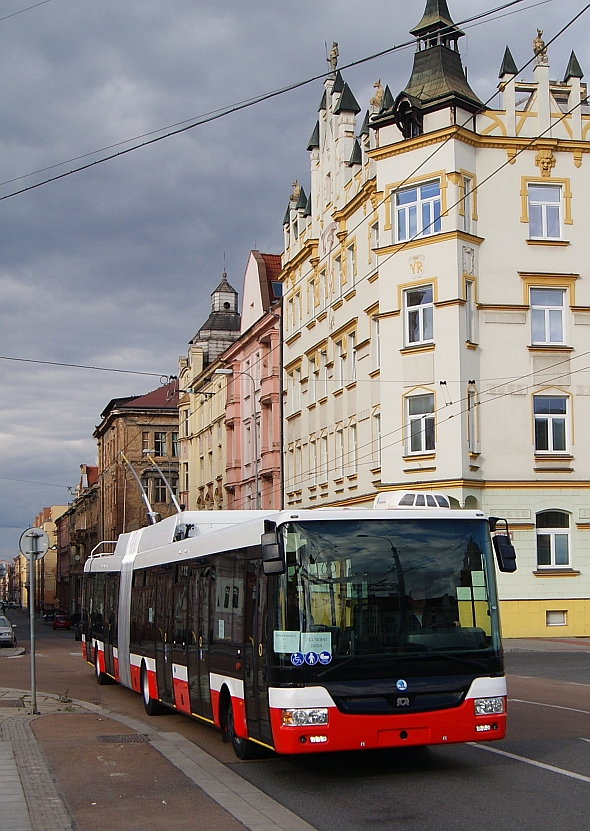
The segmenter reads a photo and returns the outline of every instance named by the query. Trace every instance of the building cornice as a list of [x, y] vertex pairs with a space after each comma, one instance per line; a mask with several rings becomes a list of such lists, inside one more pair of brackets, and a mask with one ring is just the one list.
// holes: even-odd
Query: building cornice
[[372, 195], [376, 194], [377, 190], [377, 181], [375, 176], [366, 182], [359, 191], [342, 209], [334, 211], [332, 215], [334, 220], [339, 223], [348, 219], [370, 199]]
[[520, 150], [530, 149], [531, 151], [549, 147], [555, 152], [590, 153], [590, 142], [582, 140], [551, 138], [492, 136], [478, 134], [459, 126], [452, 126], [423, 134], [414, 138], [387, 145], [367, 151], [369, 158], [377, 161], [399, 155], [436, 144], [445, 142], [453, 138], [464, 143], [477, 148], [485, 148], [504, 149], [511, 155]]
[[290, 277], [292, 277], [296, 269], [309, 259], [318, 257], [319, 239], [311, 239], [306, 242], [295, 256], [284, 264], [277, 277], [277, 281], [284, 282]]

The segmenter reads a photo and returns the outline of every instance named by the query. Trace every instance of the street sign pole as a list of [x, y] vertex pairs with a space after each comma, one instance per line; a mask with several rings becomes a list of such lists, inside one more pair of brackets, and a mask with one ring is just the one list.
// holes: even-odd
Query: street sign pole
[[29, 550], [30, 554], [29, 559], [29, 611], [30, 633], [30, 668], [31, 690], [31, 714], [35, 715], [38, 714], [36, 698], [36, 673], [35, 650], [35, 586], [37, 551], [37, 537], [33, 533], [29, 538]]
[[29, 562], [29, 610], [30, 632], [30, 659], [31, 691], [31, 715], [40, 714], [37, 708], [36, 693], [35, 633], [35, 576], [36, 562], [46, 554], [49, 546], [48, 536], [43, 529], [32, 527], [23, 532], [19, 541], [19, 549], [21, 553]]

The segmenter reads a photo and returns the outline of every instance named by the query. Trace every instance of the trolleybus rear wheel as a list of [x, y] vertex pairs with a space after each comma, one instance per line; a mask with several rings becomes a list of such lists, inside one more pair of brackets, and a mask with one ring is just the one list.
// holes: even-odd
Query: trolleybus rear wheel
[[94, 656], [94, 660], [95, 674], [96, 680], [99, 685], [106, 685], [111, 683], [111, 679], [106, 673], [102, 672], [100, 668], [99, 657], [99, 651], [95, 650]]

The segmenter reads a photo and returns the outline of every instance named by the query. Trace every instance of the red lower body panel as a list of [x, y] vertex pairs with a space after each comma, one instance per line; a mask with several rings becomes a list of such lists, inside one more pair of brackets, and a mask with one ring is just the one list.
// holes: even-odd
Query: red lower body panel
[[294, 727], [282, 725], [282, 710], [270, 708], [271, 725], [275, 749], [278, 753], [287, 754], [384, 748], [492, 740], [504, 739], [506, 728], [506, 714], [475, 718], [472, 699], [468, 699], [460, 707], [439, 711], [393, 716], [349, 715], [341, 713], [336, 707], [329, 707], [328, 725]]

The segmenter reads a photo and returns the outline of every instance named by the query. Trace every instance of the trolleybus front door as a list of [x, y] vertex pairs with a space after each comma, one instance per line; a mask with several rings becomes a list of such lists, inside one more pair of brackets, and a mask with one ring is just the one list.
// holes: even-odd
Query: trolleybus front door
[[118, 678], [117, 668], [115, 664], [114, 648], [116, 651], [117, 645], [117, 628], [118, 606], [119, 582], [119, 574], [107, 576], [106, 583], [104, 620], [104, 647], [105, 669], [106, 673], [114, 678]]
[[174, 581], [174, 570], [157, 574], [156, 608], [155, 656], [159, 698], [168, 702], [173, 703], [172, 664], [173, 627], [174, 621], [173, 609]]
[[268, 699], [267, 618], [268, 614], [267, 579], [263, 574], [261, 560], [248, 560], [246, 564], [244, 670], [245, 702], [249, 736], [272, 746], [272, 737], [270, 725]]

